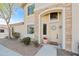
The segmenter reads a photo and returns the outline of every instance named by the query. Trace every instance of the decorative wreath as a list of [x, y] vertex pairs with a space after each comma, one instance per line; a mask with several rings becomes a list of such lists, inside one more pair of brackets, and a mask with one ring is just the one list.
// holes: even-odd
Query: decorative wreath
[[54, 24], [52, 27], [52, 30], [56, 30], [56, 26]]

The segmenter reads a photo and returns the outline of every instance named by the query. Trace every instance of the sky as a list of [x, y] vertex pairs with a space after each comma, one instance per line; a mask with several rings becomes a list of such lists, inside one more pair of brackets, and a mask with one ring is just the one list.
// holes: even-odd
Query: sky
[[[10, 23], [17, 23], [25, 21], [24, 20], [24, 10], [20, 7], [18, 5], [16, 9], [15, 7], [15, 10], [14, 15], [12, 15]], [[6, 24], [3, 18], [2, 20], [0, 17], [0, 24]]]

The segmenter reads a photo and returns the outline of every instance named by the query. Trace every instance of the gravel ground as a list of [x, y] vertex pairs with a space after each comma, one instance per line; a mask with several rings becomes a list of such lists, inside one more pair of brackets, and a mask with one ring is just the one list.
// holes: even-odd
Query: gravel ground
[[6, 47], [10, 49], [19, 53], [24, 56], [33, 56], [34, 55], [38, 52], [41, 47], [35, 47], [32, 42], [31, 44], [27, 46], [25, 45], [21, 42], [19, 41], [21, 40], [12, 40], [4, 39], [0, 39], [0, 44], [1, 44]]

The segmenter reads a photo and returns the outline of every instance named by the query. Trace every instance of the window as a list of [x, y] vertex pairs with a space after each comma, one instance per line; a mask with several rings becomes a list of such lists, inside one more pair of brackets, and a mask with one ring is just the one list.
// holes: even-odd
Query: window
[[33, 4], [29, 6], [28, 9], [28, 15], [30, 15], [34, 13], [35, 4]]
[[34, 25], [27, 25], [27, 34], [33, 34], [34, 32]]
[[0, 33], [4, 33], [4, 29], [0, 29]]
[[51, 20], [59, 18], [58, 17], [58, 13], [56, 12], [52, 13], [50, 13], [50, 18]]
[[47, 33], [47, 24], [43, 24], [43, 35], [46, 35]]

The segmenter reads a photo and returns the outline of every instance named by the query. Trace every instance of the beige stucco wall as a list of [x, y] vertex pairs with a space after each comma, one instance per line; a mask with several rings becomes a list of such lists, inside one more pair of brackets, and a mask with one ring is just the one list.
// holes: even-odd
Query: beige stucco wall
[[65, 7], [66, 8], [65, 12], [65, 16], [66, 20], [65, 18], [66, 22], [66, 34], [65, 32], [66, 36], [66, 49], [70, 51], [72, 50], [72, 4], [66, 4]]
[[25, 34], [25, 29], [24, 24], [17, 24], [19, 25], [15, 25], [11, 26], [13, 27], [15, 32], [19, 32], [21, 36], [21, 38], [24, 38]]
[[43, 9], [52, 5], [55, 5], [57, 3], [35, 3], [35, 10], [38, 10]]
[[28, 6], [32, 4], [27, 4], [24, 9], [25, 13], [24, 23], [25, 33], [25, 37], [31, 37], [33, 39], [31, 39], [33, 42], [34, 38], [34, 34], [27, 34], [27, 25], [34, 25], [34, 19], [35, 21], [34, 14], [28, 16]]
[[0, 38], [6, 38], [4, 37], [8, 36], [8, 30], [6, 26], [1, 25], [0, 28], [1, 29], [5, 30], [4, 31], [4, 33], [0, 33]]
[[72, 51], [76, 53], [79, 53], [78, 50], [79, 37], [79, 6], [78, 8], [79, 4], [79, 3], [73, 3], [72, 6]]

